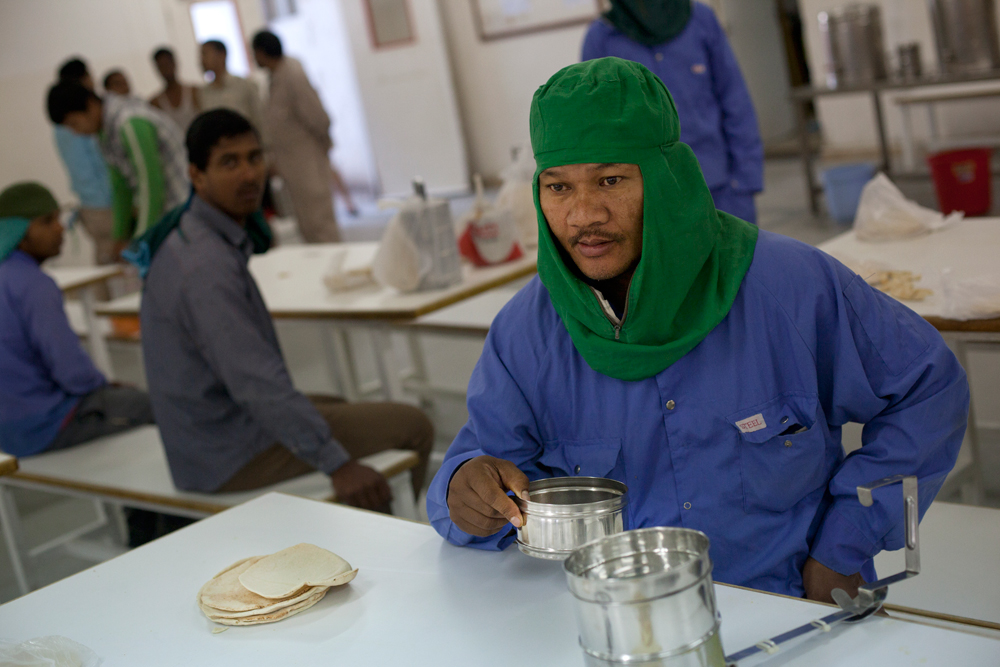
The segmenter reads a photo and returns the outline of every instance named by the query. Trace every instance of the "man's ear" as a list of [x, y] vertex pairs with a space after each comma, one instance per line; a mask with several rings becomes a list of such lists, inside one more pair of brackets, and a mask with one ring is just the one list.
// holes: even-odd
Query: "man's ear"
[[192, 185], [196, 191], [200, 191], [203, 187], [205, 179], [205, 175], [203, 171], [199, 170], [196, 165], [189, 163], [188, 167], [189, 173], [189, 178]]

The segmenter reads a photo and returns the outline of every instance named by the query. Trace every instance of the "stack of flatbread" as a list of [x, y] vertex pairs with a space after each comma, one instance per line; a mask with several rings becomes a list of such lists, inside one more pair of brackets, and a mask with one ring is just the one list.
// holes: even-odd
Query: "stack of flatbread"
[[921, 301], [928, 296], [932, 295], [933, 291], [929, 289], [918, 288], [914, 285], [921, 280], [921, 276], [908, 271], [890, 270], [881, 270], [868, 275], [866, 282], [876, 288], [897, 300], [914, 301]]
[[267, 556], [256, 556], [241, 560], [216, 575], [202, 587], [197, 596], [199, 606], [209, 619], [222, 625], [250, 625], [275, 622], [305, 610], [320, 601], [331, 587], [349, 583], [358, 573], [344, 559], [329, 551], [310, 544], [302, 543]]

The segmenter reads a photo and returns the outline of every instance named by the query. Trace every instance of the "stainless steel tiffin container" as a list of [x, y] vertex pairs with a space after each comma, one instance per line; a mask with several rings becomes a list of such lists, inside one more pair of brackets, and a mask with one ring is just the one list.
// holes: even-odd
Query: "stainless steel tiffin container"
[[708, 537], [699, 531], [680, 528], [659, 527], [628, 531], [592, 542], [573, 552], [563, 565], [569, 588], [573, 596], [585, 666], [592, 667], [628, 664], [649, 667], [722, 667], [726, 664], [719, 635], [720, 619], [715, 600]]
[[623, 513], [627, 503], [627, 486], [615, 480], [591, 477], [562, 477], [534, 481], [529, 484], [529, 500], [514, 499], [522, 513], [523, 525], [517, 532], [518, 547], [523, 552], [534, 557], [553, 560], [564, 560], [575, 549], [589, 542], [610, 535], [621, 533], [624, 529]]

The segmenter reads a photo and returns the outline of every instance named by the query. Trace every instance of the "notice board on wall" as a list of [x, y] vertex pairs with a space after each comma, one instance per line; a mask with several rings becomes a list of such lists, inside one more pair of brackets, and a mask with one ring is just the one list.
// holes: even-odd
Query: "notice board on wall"
[[591, 21], [598, 17], [608, 6], [608, 0], [470, 0], [472, 3], [480, 39], [486, 41], [570, 26]]

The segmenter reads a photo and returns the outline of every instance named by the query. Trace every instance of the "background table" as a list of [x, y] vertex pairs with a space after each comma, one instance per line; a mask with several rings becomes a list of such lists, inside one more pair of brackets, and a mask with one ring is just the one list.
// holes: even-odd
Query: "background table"
[[79, 292], [87, 327], [88, 345], [95, 365], [109, 379], [114, 377], [106, 341], [102, 335], [96, 319], [96, 299], [95, 290], [98, 286], [123, 273], [122, 267], [114, 265], [108, 266], [52, 268], [43, 267], [46, 273], [52, 277], [63, 293]]
[[[902, 302], [935, 326], [952, 345], [957, 357], [967, 373], [971, 373], [968, 357], [968, 350], [980, 347], [995, 349], [1000, 342], [1000, 318], [963, 321], [944, 318], [944, 301], [941, 284], [941, 270], [951, 269], [956, 280], [994, 278], [1000, 288], [1000, 263], [997, 258], [1000, 247], [1000, 218], [968, 218], [938, 232], [910, 239], [877, 243], [860, 241], [852, 230], [818, 246], [821, 250], [844, 262], [876, 262], [894, 270], [908, 270], [921, 275], [922, 279], [918, 286], [931, 288], [935, 292], [924, 300]], [[982, 485], [980, 446], [973, 399], [970, 403], [969, 426], [968, 431], [972, 462], [956, 480], [970, 479], [973, 490], [969, 499], [972, 503], [981, 503]]]
[[[17, 641], [44, 635], [63, 635], [90, 647], [104, 659], [103, 665], [162, 665], [335, 664], [339, 666], [402, 665], [442, 665], [579, 667], [583, 663], [570, 597], [560, 563], [529, 558], [514, 549], [499, 553], [454, 547], [444, 542], [428, 525], [273, 493], [200, 522], [98, 566], [0, 607], [0, 636]], [[340, 554], [360, 570], [353, 584], [332, 591], [311, 610], [276, 624], [234, 628], [217, 635], [194, 602], [199, 586], [226, 566], [249, 555], [270, 553], [300, 542], [311, 542]], [[877, 666], [954, 664], [960, 654], [963, 666], [996, 665], [1000, 643], [994, 639], [877, 616], [853, 627], [842, 627], [779, 658], [776, 664]], [[717, 586], [724, 645], [729, 653], [831, 612], [828, 606], [731, 587]]]
[[[1000, 555], [1000, 510], [934, 501], [920, 523], [920, 550], [922, 573], [916, 578], [893, 585], [890, 591], [890, 604], [984, 621], [1000, 628], [1000, 572], [996, 566]], [[882, 552], [874, 559], [879, 576], [903, 570], [904, 555], [900, 552]]]
[[[346, 243], [285, 246], [251, 258], [249, 267], [272, 317], [322, 321], [329, 328], [324, 336], [325, 354], [335, 383], [349, 400], [355, 400], [366, 393], [360, 388], [351, 358], [350, 347], [345, 333], [348, 328], [363, 328], [370, 333], [376, 356], [376, 365], [381, 393], [387, 400], [394, 396], [399, 377], [389, 338], [389, 326], [394, 323], [414, 319], [535, 272], [537, 253], [533, 250], [517, 261], [481, 269], [463, 264], [463, 282], [448, 288], [405, 294], [394, 289], [373, 284], [346, 291], [331, 292], [322, 279], [341, 254], [348, 252], [347, 263], [360, 266], [373, 257], [379, 243]], [[96, 312], [104, 316], [138, 315], [141, 303], [141, 295], [135, 294], [103, 304]]]

